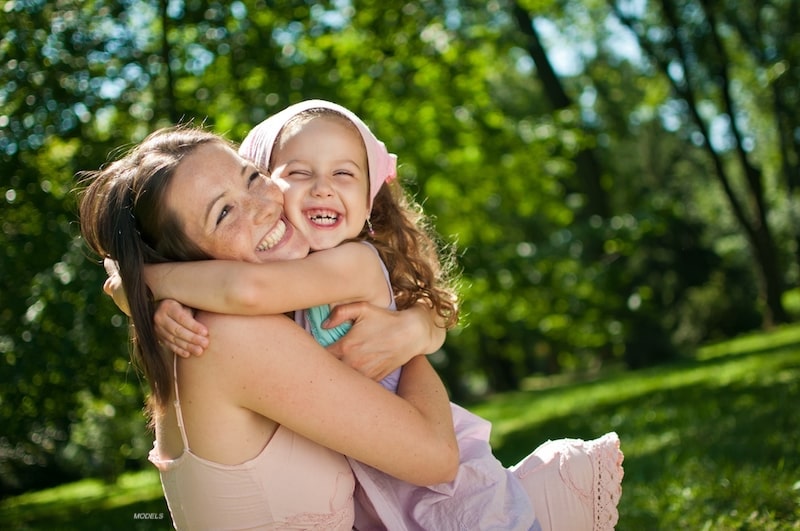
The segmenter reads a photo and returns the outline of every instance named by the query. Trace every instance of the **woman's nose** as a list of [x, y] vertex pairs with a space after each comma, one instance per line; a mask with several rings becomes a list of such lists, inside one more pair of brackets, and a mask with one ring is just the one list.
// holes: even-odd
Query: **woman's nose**
[[277, 219], [282, 214], [282, 204], [268, 196], [261, 196], [259, 197], [254, 197], [250, 199], [250, 207], [254, 216], [255, 221], [260, 223], [269, 222], [273, 219]]

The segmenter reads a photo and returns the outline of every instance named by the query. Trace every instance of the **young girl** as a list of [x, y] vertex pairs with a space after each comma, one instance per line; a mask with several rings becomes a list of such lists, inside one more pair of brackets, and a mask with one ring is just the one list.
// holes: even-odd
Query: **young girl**
[[[382, 186], [395, 178], [395, 159], [359, 118], [346, 109], [329, 102], [313, 100], [289, 107], [256, 127], [245, 140], [239, 152], [289, 184], [284, 194], [287, 219], [307, 236], [314, 250], [330, 249], [303, 260], [255, 267], [231, 263], [199, 263], [162, 266], [148, 274], [156, 298], [174, 298], [196, 308], [233, 313], [271, 313], [311, 305], [312, 300], [344, 302], [362, 300], [407, 308], [421, 300], [430, 305], [446, 328], [455, 325], [458, 309], [446, 267], [441, 267], [434, 240], [426, 228], [418, 206], [407, 199], [397, 184]], [[616, 433], [594, 441], [566, 440], [547, 442], [512, 469], [505, 469], [490, 451], [490, 423], [453, 404], [452, 413], [462, 459], [454, 482], [418, 488], [350, 459], [359, 484], [356, 528], [361, 529], [543, 529], [611, 529], [616, 523], [622, 468]], [[299, 283], [307, 261], [324, 263], [332, 271], [345, 265], [335, 286], [314, 284], [309, 288], [287, 289]], [[327, 315], [327, 305], [304, 311], [299, 319], [324, 346], [344, 334], [347, 327], [327, 331], [321, 325]], [[399, 368], [381, 381], [388, 390], [395, 391]], [[357, 272], [345, 255], [363, 260]]]

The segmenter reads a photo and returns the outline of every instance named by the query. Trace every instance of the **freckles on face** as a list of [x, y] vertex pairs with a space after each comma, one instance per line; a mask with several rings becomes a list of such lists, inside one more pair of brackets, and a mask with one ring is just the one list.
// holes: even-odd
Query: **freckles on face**
[[269, 242], [276, 245], [275, 231], [281, 221], [283, 198], [280, 189], [223, 143], [210, 143], [199, 146], [180, 163], [174, 174], [167, 193], [168, 206], [173, 209], [181, 223], [187, 237], [213, 258], [252, 261], [260, 261], [259, 248], [266, 255], [271, 247], [263, 243], [264, 238], [272, 236]]

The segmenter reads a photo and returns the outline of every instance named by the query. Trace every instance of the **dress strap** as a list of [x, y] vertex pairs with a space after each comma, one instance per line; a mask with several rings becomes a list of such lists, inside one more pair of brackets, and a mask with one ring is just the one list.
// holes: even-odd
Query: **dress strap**
[[391, 299], [389, 309], [396, 310], [396, 305], [393, 288], [391, 282], [391, 277], [389, 273], [388, 269], [382, 259], [378, 250], [373, 244], [366, 240], [362, 240], [361, 243], [365, 244], [375, 253], [384, 276], [387, 283]]
[[173, 376], [175, 397], [174, 406], [178, 425], [182, 439], [184, 450], [189, 450], [188, 440], [185, 429], [179, 397], [177, 373], [177, 355], [173, 353]]

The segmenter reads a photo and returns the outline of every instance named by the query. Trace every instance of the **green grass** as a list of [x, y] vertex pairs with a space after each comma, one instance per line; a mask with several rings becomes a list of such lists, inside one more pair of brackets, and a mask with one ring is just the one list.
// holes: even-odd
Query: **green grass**
[[[566, 437], [592, 438], [612, 430], [619, 433], [625, 454], [625, 475], [618, 530], [767, 530], [800, 529], [800, 325], [704, 347], [694, 360], [632, 373], [608, 373], [592, 381], [554, 385], [543, 380], [531, 380], [524, 391], [493, 396], [469, 408], [493, 422], [492, 442], [501, 461], [510, 466], [545, 440]], [[87, 480], [6, 500], [0, 503], [0, 529], [168, 529], [169, 517], [155, 472], [149, 471], [123, 476], [114, 486]], [[136, 513], [163, 514], [164, 520], [136, 520]]]
[[633, 373], [623, 373], [584, 383], [499, 395], [470, 409], [493, 421], [493, 445], [499, 458], [509, 466], [528, 454], [540, 441], [564, 437], [592, 438], [613, 430], [619, 434], [625, 456], [625, 472], [618, 530], [690, 529], [695, 530], [761, 530], [800, 529], [800, 350], [800, 327], [789, 327], [767, 334], [758, 334], [704, 348], [695, 360]]
[[[113, 485], [94, 479], [86, 479], [54, 488], [17, 496], [0, 502], [0, 530], [98, 530], [165, 530], [172, 529], [170, 517], [162, 492], [157, 472], [152, 468], [141, 472], [122, 475]], [[146, 514], [148, 519], [141, 518]]]

